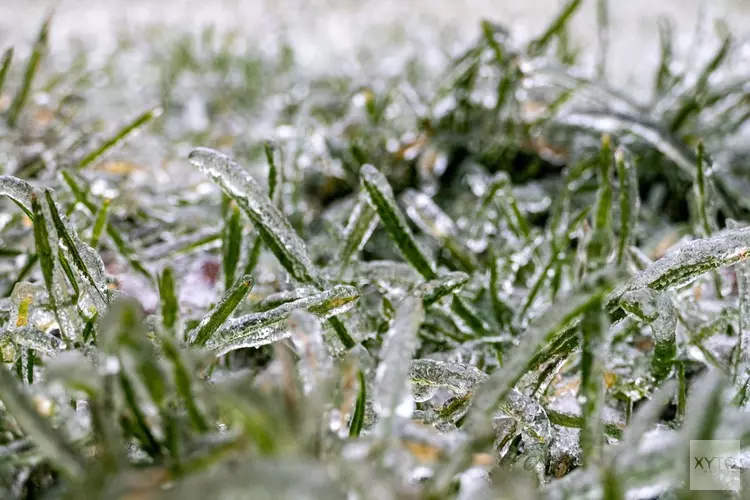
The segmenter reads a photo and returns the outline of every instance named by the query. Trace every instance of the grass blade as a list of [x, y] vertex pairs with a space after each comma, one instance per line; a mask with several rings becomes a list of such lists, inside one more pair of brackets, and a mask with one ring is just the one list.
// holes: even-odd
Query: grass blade
[[240, 257], [242, 241], [242, 230], [241, 215], [239, 209], [236, 205], [232, 205], [229, 210], [229, 214], [225, 221], [222, 246], [223, 254], [223, 258], [222, 262], [225, 280], [225, 289], [229, 289], [235, 281], [235, 277], [236, 271]]
[[126, 139], [132, 133], [161, 115], [163, 110], [159, 107], [155, 107], [139, 115], [133, 120], [125, 125], [112, 136], [104, 141], [100, 146], [85, 155], [78, 163], [76, 169], [80, 170], [91, 164], [98, 159], [108, 151], [115, 147]]
[[226, 321], [242, 300], [244, 300], [254, 284], [254, 280], [250, 275], [245, 275], [237, 281], [233, 287], [229, 289], [221, 300], [213, 309], [210, 313], [206, 315], [193, 333], [191, 334], [192, 340], [190, 344], [194, 346], [204, 346]]
[[10, 128], [14, 128], [17, 124], [20, 115], [31, 93], [34, 80], [47, 48], [50, 21], [52, 17], [50, 13], [43, 21], [39, 31], [28, 62], [25, 69], [22, 83], [11, 104], [8, 113], [7, 123]]
[[90, 240], [90, 246], [95, 249], [97, 249], [103, 231], [107, 224], [108, 211], [111, 204], [111, 199], [107, 198], [103, 202], [96, 214], [95, 221]]
[[[106, 231], [114, 246], [120, 254], [131, 266], [134, 270], [149, 280], [153, 282], [153, 278], [151, 274], [137, 256], [135, 251], [132, 249], [115, 225], [110, 220], [106, 222]], [[75, 198], [77, 202], [82, 204], [92, 216], [95, 216], [101, 211], [88, 196], [91, 191], [90, 186], [86, 185], [82, 179], [74, 177], [72, 173], [66, 170], [62, 170], [61, 175], [63, 180], [68, 186]]]
[[602, 420], [605, 393], [603, 373], [604, 369], [603, 365], [609, 350], [607, 334], [609, 328], [608, 319], [603, 309], [601, 297], [585, 311], [581, 324], [582, 340], [581, 371], [581, 390], [583, 398], [582, 408], [583, 422], [580, 439], [583, 452], [584, 466], [590, 467], [598, 463], [602, 457], [602, 447], [604, 443]]
[[355, 410], [350, 423], [349, 434], [350, 437], [359, 437], [364, 424], [366, 396], [367, 395], [366, 382], [364, 374], [360, 369], [358, 372], [359, 391], [355, 407]]
[[287, 320], [292, 312], [298, 309], [304, 309], [321, 319], [328, 319], [335, 315], [345, 312], [351, 308], [359, 297], [357, 290], [349, 286], [338, 285], [326, 291], [304, 298], [283, 304], [271, 310], [230, 319], [221, 326], [206, 343], [206, 347], [215, 352], [217, 356], [239, 348], [257, 347], [278, 341], [289, 336], [288, 324]]
[[540, 55], [547, 47], [554, 37], [560, 34], [565, 28], [571, 18], [582, 4], [582, 0], [570, 0], [567, 4], [563, 6], [561, 10], [549, 25], [545, 31], [530, 44], [529, 51], [532, 55]]
[[626, 157], [624, 150], [618, 148], [615, 153], [615, 161], [620, 190], [619, 192], [620, 220], [619, 236], [617, 252], [617, 261], [618, 265], [623, 265], [627, 249], [631, 246], [639, 216], [640, 204], [638, 179], [637, 170], [631, 159]]
[[4, 388], [0, 397], [7, 411], [14, 416], [19, 425], [39, 448], [43, 455], [55, 462], [57, 466], [71, 478], [81, 477], [88, 465], [82, 455], [69, 444], [63, 436], [62, 431], [53, 428], [48, 421], [40, 416], [36, 411], [32, 403], [24, 393], [14, 376], [9, 372], [5, 366], [0, 366], [0, 387]]
[[7, 76], [13, 59], [14, 49], [11, 47], [6, 50], [0, 60], [0, 95], [2, 93]]
[[650, 288], [654, 290], [662, 290], [680, 287], [685, 285], [704, 273], [740, 262], [750, 257], [750, 228], [725, 231], [710, 238], [698, 239], [685, 244], [667, 254], [617, 288], [607, 298], [607, 306], [610, 310], [617, 305], [617, 301], [627, 292], [645, 288]]
[[351, 213], [344, 231], [343, 238], [344, 242], [342, 248], [338, 254], [340, 269], [340, 275], [344, 272], [349, 262], [356, 253], [362, 250], [377, 226], [378, 220], [376, 212], [369, 206], [365, 196], [361, 196]]
[[304, 243], [294, 231], [289, 222], [273, 204], [253, 178], [243, 172], [242, 168], [227, 156], [207, 148], [196, 148], [189, 154], [189, 161], [219, 185], [225, 193], [234, 199], [242, 210], [250, 217], [264, 242], [272, 251], [289, 274], [299, 282], [321, 285], [322, 281], [311, 261]]
[[407, 224], [403, 214], [397, 205], [392, 189], [384, 175], [372, 165], [365, 165], [361, 168], [360, 177], [363, 189], [368, 193], [370, 204], [378, 214], [383, 226], [405, 258], [410, 263], [428, 280], [435, 279], [437, 275], [433, 264], [419, 247]]
[[177, 324], [179, 309], [173, 270], [168, 265], [159, 276], [158, 281], [158, 286], [161, 303], [161, 311], [162, 323], [166, 331], [173, 332]]
[[[89, 289], [93, 291], [92, 297], [98, 310], [103, 310], [108, 301], [105, 278], [103, 274], [104, 266], [98, 254], [78, 239], [77, 235], [68, 230], [57, 209], [51, 190], [47, 189], [45, 195], [54, 226], [59, 237], [63, 241], [76, 269], [85, 279], [88, 283]], [[92, 271], [92, 267], [98, 271]], [[95, 277], [93, 272], [98, 273]]]
[[384, 337], [384, 344], [381, 353], [382, 361], [377, 370], [373, 390], [373, 406], [380, 418], [377, 425], [377, 432], [383, 438], [388, 439], [394, 435], [397, 417], [410, 418], [411, 415], [400, 414], [398, 408], [412, 398], [408, 378], [412, 358], [419, 344], [418, 331], [424, 320], [424, 309], [421, 301], [412, 297], [406, 297], [396, 309], [394, 321]]

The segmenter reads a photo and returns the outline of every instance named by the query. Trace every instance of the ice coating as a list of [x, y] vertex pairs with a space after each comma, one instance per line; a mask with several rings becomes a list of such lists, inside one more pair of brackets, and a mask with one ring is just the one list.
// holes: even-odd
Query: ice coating
[[427, 279], [432, 279], [436, 276], [434, 263], [427, 257], [417, 243], [400, 209], [397, 204], [391, 187], [383, 173], [371, 165], [367, 164], [360, 169], [360, 177], [363, 188], [368, 193], [371, 206], [377, 212], [381, 222], [405, 258]]
[[726, 231], [709, 238], [697, 239], [682, 245], [675, 250], [671, 251], [648, 267], [617, 288], [607, 297], [607, 303], [612, 306], [625, 292], [646, 288], [651, 288], [657, 290], [668, 289], [686, 285], [699, 276], [710, 270], [728, 266], [747, 259], [750, 254], [750, 228], [745, 228]]
[[305, 392], [309, 393], [323, 380], [331, 375], [333, 368], [333, 361], [326, 349], [324, 342], [320, 320], [317, 316], [303, 310], [296, 310], [290, 314], [288, 323], [292, 341], [300, 358], [298, 365], [301, 377], [303, 381]]
[[427, 359], [418, 359], [412, 361], [410, 365], [409, 374], [414, 390], [418, 387], [422, 390], [427, 387], [444, 388], [449, 389], [458, 395], [464, 395], [472, 391], [483, 381], [487, 378], [486, 374], [472, 365]]
[[297, 280], [303, 283], [319, 284], [320, 280], [303, 241], [295, 232], [288, 221], [274, 205], [254, 179], [248, 174], [244, 172], [241, 166], [222, 153], [206, 148], [196, 148], [189, 155], [189, 161], [216, 182], [227, 195], [231, 196], [253, 221], [262, 232], [264, 240], [290, 274]]
[[268, 311], [250, 314], [227, 320], [216, 332], [205, 346], [215, 352], [217, 356], [221, 355], [233, 350], [250, 347], [257, 347], [278, 341], [290, 335], [287, 320], [292, 312], [299, 309], [304, 309], [321, 319], [327, 319], [341, 313], [348, 311], [359, 297], [357, 290], [351, 286], [337, 285], [331, 289], [312, 296], [285, 303]]
[[374, 386], [373, 403], [374, 409], [380, 418], [378, 425], [379, 432], [383, 436], [392, 436], [395, 423], [397, 417], [409, 418], [413, 409], [413, 401], [409, 384], [409, 374], [411, 361], [419, 342], [417, 335], [419, 328], [424, 320], [424, 311], [421, 301], [413, 297], [408, 297], [398, 305], [393, 323], [385, 335], [380, 364], [376, 372]]

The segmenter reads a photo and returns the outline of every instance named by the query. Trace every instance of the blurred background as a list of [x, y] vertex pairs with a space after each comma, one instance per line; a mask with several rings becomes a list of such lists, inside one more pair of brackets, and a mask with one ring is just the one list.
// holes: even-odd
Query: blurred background
[[[174, 32], [186, 31], [196, 33], [207, 26], [214, 26], [221, 30], [236, 31], [262, 45], [284, 40], [292, 44], [299, 62], [314, 70], [328, 71], [338, 65], [349, 64], [364, 52], [388, 56], [381, 49], [385, 46], [404, 48], [404, 44], [435, 50], [436, 40], [444, 47], [473, 38], [478, 32], [478, 22], [483, 18], [511, 26], [517, 31], [535, 33], [544, 27], [563, 2], [559, 0], [280, 0], [128, 0], [3, 0], [0, 4], [0, 40], [13, 43], [33, 36], [44, 13], [54, 7], [57, 11], [52, 40], [53, 53], [74, 38], [92, 43], [92, 49], [105, 53], [115, 47], [117, 36], [124, 32], [136, 33], [159, 26], [167, 26]], [[750, 20], [750, 2], [743, 0], [630, 0], [610, 3], [610, 19], [613, 32], [609, 73], [615, 85], [642, 84], [643, 77], [650, 74], [658, 56], [658, 21], [666, 17], [674, 26], [676, 34], [688, 44], [697, 29], [712, 32], [713, 20], [724, 19], [734, 33], [742, 35]], [[596, 43], [596, 2], [587, 0], [574, 21], [573, 38], [585, 52]]]

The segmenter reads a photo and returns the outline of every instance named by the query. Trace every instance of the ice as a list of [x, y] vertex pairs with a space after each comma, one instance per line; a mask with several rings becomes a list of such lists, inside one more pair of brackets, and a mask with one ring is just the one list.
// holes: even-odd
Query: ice
[[253, 221], [262, 233], [265, 242], [277, 256], [282, 264], [295, 279], [303, 283], [320, 284], [320, 279], [302, 240], [294, 231], [289, 222], [270, 200], [264, 191], [250, 175], [245, 172], [241, 166], [222, 153], [206, 148], [196, 148], [189, 155], [189, 161], [217, 183], [227, 195], [231, 196]]
[[411, 361], [419, 342], [417, 335], [418, 330], [424, 320], [424, 311], [421, 301], [410, 296], [398, 305], [393, 323], [384, 337], [384, 343], [381, 353], [381, 361], [376, 372], [374, 385], [373, 402], [374, 409], [380, 418], [378, 428], [381, 435], [385, 437], [393, 435], [397, 417], [404, 418], [410, 418], [413, 410], [413, 401], [409, 384], [409, 370]]
[[323, 339], [322, 329], [319, 318], [303, 310], [297, 310], [290, 314], [288, 323], [292, 341], [300, 358], [298, 365], [305, 392], [309, 393], [323, 380], [331, 375], [333, 368], [333, 362], [326, 349]]
[[331, 289], [312, 296], [285, 303], [268, 311], [250, 314], [227, 320], [205, 345], [219, 356], [233, 350], [250, 347], [259, 347], [289, 337], [288, 320], [290, 314], [297, 309], [304, 309], [321, 319], [326, 319], [347, 311], [354, 306], [355, 301], [359, 298], [359, 294], [355, 288], [343, 285], [336, 285]]
[[486, 374], [477, 368], [471, 365], [426, 359], [418, 359], [411, 362], [409, 372], [415, 397], [419, 394], [423, 397], [429, 393], [430, 388], [435, 389], [444, 388], [449, 389], [459, 396], [463, 396], [472, 391], [483, 381], [487, 378]]

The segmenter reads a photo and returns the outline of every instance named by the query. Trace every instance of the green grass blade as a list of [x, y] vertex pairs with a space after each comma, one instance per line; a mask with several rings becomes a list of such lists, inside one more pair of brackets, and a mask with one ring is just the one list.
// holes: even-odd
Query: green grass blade
[[604, 362], [609, 351], [609, 342], [607, 338], [608, 324], [608, 319], [603, 309], [601, 298], [593, 302], [584, 314], [581, 324], [582, 342], [581, 369], [581, 394], [583, 398], [582, 408], [583, 424], [580, 437], [584, 466], [591, 467], [598, 463], [602, 457], [602, 447], [604, 443], [604, 434], [601, 422], [604, 408]]
[[[67, 253], [69, 253], [73, 264], [78, 272], [83, 276], [88, 283], [90, 290], [94, 292], [93, 297], [98, 309], [102, 310], [108, 302], [106, 287], [103, 274], [104, 267], [98, 254], [79, 240], [77, 236], [68, 230], [60, 215], [55, 202], [52, 196], [51, 190], [47, 189], [45, 193], [46, 200], [49, 207], [50, 213], [59, 238], [64, 242]], [[96, 277], [90, 267], [100, 268]], [[99, 301], [96, 300], [98, 295]]]
[[354, 413], [351, 419], [349, 430], [349, 437], [359, 437], [364, 424], [366, 397], [367, 393], [366, 382], [364, 374], [360, 369], [358, 372], [359, 390]]
[[340, 267], [340, 274], [344, 272], [349, 262], [356, 253], [362, 250], [377, 226], [378, 222], [377, 214], [369, 205], [365, 196], [361, 196], [353, 209], [343, 233], [343, 245], [337, 256]]
[[270, 248], [284, 268], [299, 282], [321, 285], [322, 283], [317, 271], [313, 265], [303, 241], [294, 231], [289, 222], [273, 204], [253, 178], [246, 174], [240, 166], [222, 153], [206, 148], [196, 148], [189, 154], [189, 161], [219, 185], [225, 193], [234, 199], [242, 210], [250, 217], [267, 247]]
[[242, 231], [241, 214], [239, 208], [233, 204], [230, 208], [225, 221], [222, 242], [223, 257], [222, 264], [224, 272], [225, 282], [225, 289], [229, 289], [235, 281], [235, 275], [240, 257], [242, 241]]
[[173, 372], [176, 388], [186, 407], [189, 418], [194, 428], [203, 434], [209, 430], [209, 424], [198, 406], [196, 399], [196, 395], [193, 389], [193, 377], [185, 362], [179, 349], [173, 338], [162, 338], [162, 349], [166, 358], [173, 364]]
[[281, 183], [281, 174], [278, 168], [274, 157], [275, 153], [275, 145], [267, 140], [264, 144], [264, 151], [269, 170], [268, 177], [268, 198], [273, 201], [276, 199], [278, 189]]
[[607, 297], [607, 308], [612, 309], [617, 306], [617, 302], [626, 292], [646, 288], [650, 288], [654, 290], [662, 290], [675, 288], [685, 285], [704, 273], [740, 262], [750, 257], [750, 228], [725, 231], [710, 238], [698, 239], [685, 244], [667, 254], [617, 288]]
[[433, 280], [422, 283], [416, 289], [417, 295], [421, 296], [423, 301], [424, 307], [426, 308], [448, 295], [455, 293], [465, 284], [469, 281], [470, 277], [468, 274], [461, 272], [452, 272], [441, 276]]
[[37, 413], [32, 402], [19, 385], [18, 382], [5, 366], [0, 366], [0, 385], [3, 389], [0, 397], [7, 412], [15, 417], [16, 422], [29, 436], [39, 448], [43, 455], [51, 460], [68, 476], [75, 479], [83, 475], [87, 467], [85, 459], [65, 438], [62, 431], [52, 427], [49, 422]]
[[105, 140], [100, 146], [86, 154], [78, 163], [76, 168], [80, 170], [91, 164], [107, 152], [121, 143], [131, 134], [161, 115], [163, 110], [159, 107], [155, 107], [139, 115], [133, 120], [125, 125], [112, 136]]
[[507, 361], [503, 366], [493, 373], [477, 392], [470, 411], [471, 418], [478, 421], [484, 420], [503, 400], [525, 372], [528, 365], [534, 356], [547, 341], [558, 333], [562, 331], [582, 314], [597, 303], [607, 292], [610, 288], [609, 280], [604, 278], [602, 283], [598, 283], [592, 286], [590, 290], [582, 289], [551, 306], [548, 310], [533, 321], [522, 335], [520, 343], [508, 354]]
[[[106, 231], [114, 246], [120, 254], [131, 266], [133, 270], [145, 277], [153, 283], [153, 277], [137, 256], [135, 251], [130, 246], [115, 225], [109, 220], [106, 224]], [[93, 217], [102, 209], [96, 207], [93, 201], [89, 198], [90, 188], [81, 178], [77, 178], [70, 172], [66, 170], [62, 170], [60, 174], [64, 183], [68, 186], [76, 201], [84, 206]]]
[[49, 26], [51, 19], [51, 14], [43, 20], [29, 59], [26, 66], [21, 86], [17, 92], [9, 108], [7, 122], [9, 127], [13, 128], [16, 126], [21, 113], [31, 93], [35, 77], [39, 69], [42, 60], [47, 49], [48, 38], [49, 34]]
[[545, 50], [552, 40], [562, 32], [566, 27], [570, 19], [582, 4], [582, 0], [570, 0], [567, 4], [563, 6], [561, 10], [549, 25], [545, 31], [530, 44], [529, 51], [532, 55], [539, 55]]
[[0, 60], [0, 95], [2, 95], [3, 90], [6, 79], [13, 59], [14, 49], [11, 47], [6, 50]]
[[392, 189], [384, 175], [372, 165], [365, 165], [361, 168], [360, 177], [363, 189], [368, 193], [371, 205], [378, 215], [385, 229], [405, 258], [411, 264], [428, 280], [435, 279], [437, 275], [433, 264], [419, 247], [407, 224], [403, 214], [397, 205]]
[[314, 295], [290, 302], [285, 303], [273, 309], [258, 313], [253, 313], [228, 320], [217, 330], [205, 346], [215, 352], [217, 356], [239, 348], [257, 347], [279, 341], [289, 336], [288, 319], [291, 313], [298, 309], [304, 309], [321, 319], [327, 319], [347, 311], [352, 308], [359, 297], [357, 290], [349, 286], [337, 285], [332, 288]]
[[[565, 427], [583, 429], [585, 424], [584, 419], [582, 416], [562, 411], [546, 408], [545, 411], [551, 423]], [[623, 436], [623, 430], [621, 425], [613, 422], [603, 421], [601, 425], [602, 425], [604, 433], [612, 437], [619, 439]]]
[[99, 244], [100, 239], [105, 227], [107, 226], [107, 220], [109, 208], [111, 204], [111, 199], [106, 198], [103, 202], [96, 214], [95, 221], [90, 240], [90, 246], [95, 249], [97, 249]]
[[254, 285], [254, 280], [250, 275], [245, 275], [237, 281], [233, 287], [229, 289], [219, 303], [215, 306], [211, 312], [206, 315], [196, 329], [194, 333], [191, 334], [192, 340], [190, 344], [194, 346], [204, 346], [227, 320], [232, 313], [247, 295]]
[[637, 170], [631, 159], [627, 157], [624, 151], [618, 148], [615, 153], [615, 161], [619, 183], [620, 226], [617, 253], [617, 261], [618, 265], [623, 265], [625, 260], [626, 251], [631, 246], [639, 216], [640, 204], [638, 178]]
[[158, 281], [158, 286], [161, 303], [161, 310], [162, 324], [167, 332], [173, 332], [177, 324], [179, 312], [179, 305], [177, 297], [175, 280], [173, 270], [167, 265], [159, 276]]
[[373, 405], [380, 418], [377, 424], [376, 431], [379, 437], [386, 439], [392, 438], [395, 432], [397, 409], [405, 400], [412, 397], [408, 383], [410, 366], [414, 354], [419, 344], [418, 331], [424, 320], [424, 309], [421, 301], [413, 297], [407, 297], [397, 306], [393, 323], [384, 336], [383, 347], [381, 353], [382, 361], [375, 378], [373, 390]]
[[612, 239], [612, 203], [613, 193], [610, 173], [613, 160], [613, 155], [611, 147], [611, 138], [605, 134], [602, 139], [602, 148], [600, 156], [598, 176], [598, 186], [596, 202], [594, 208], [592, 229], [587, 246], [587, 263], [590, 271], [595, 271], [604, 266], [611, 249]]

